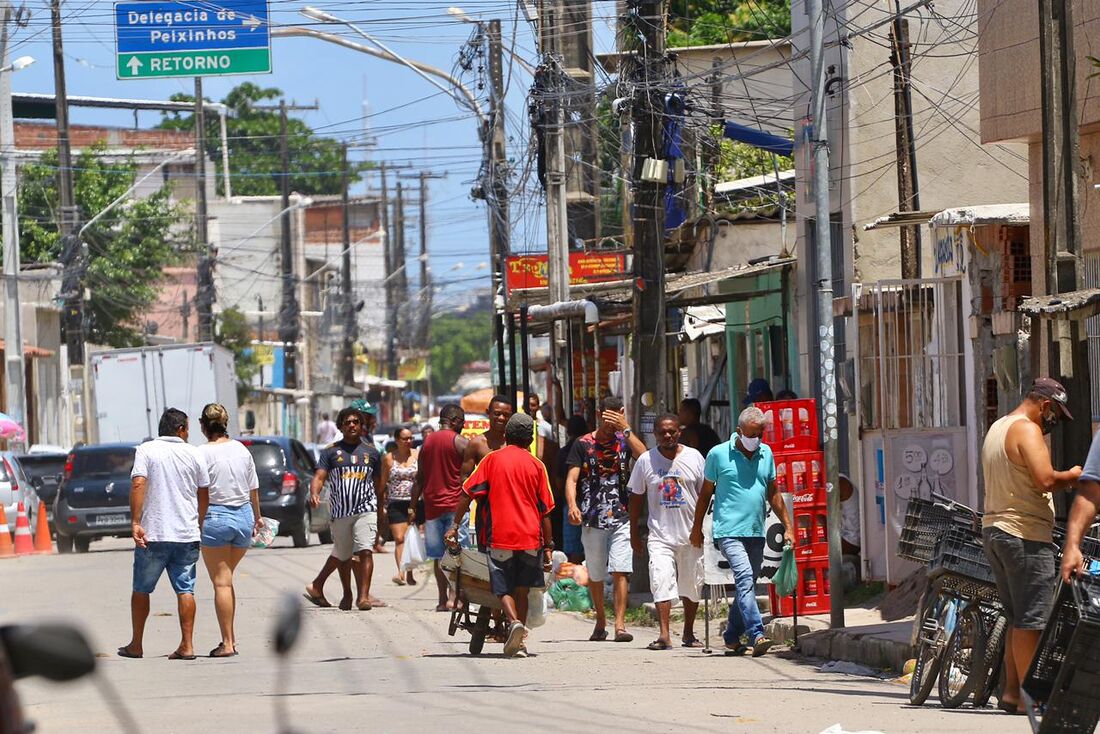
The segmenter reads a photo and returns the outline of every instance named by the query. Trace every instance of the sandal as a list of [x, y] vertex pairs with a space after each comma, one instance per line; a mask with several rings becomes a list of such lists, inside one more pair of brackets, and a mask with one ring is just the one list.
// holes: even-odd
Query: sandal
[[590, 637], [589, 641], [599, 642], [601, 641], [605, 641], [608, 639], [609, 635], [606, 629], [594, 630]]
[[407, 582], [399, 576], [394, 576], [391, 580], [395, 585], [400, 586], [405, 586]]
[[177, 660], [192, 661], [196, 659], [196, 655], [192, 654], [188, 655], [183, 655], [178, 652], [179, 651], [175, 651], [166, 657], [170, 660]]
[[225, 652], [225, 647], [224, 643], [219, 643], [214, 649], [210, 651], [209, 656], [211, 658], [225, 658], [237, 656], [239, 655], [239, 651], [235, 649], [231, 652]]
[[633, 641], [633, 635], [625, 630], [616, 631], [614, 639], [614, 642], [621, 643], [628, 643]]
[[131, 659], [142, 659], [143, 655], [130, 652], [128, 646], [118, 647], [117, 655], [121, 657]]
[[681, 646], [687, 648], [701, 648], [705, 645], [699, 639], [695, 637], [685, 638], [682, 641]]
[[320, 608], [329, 608], [333, 605], [322, 596], [312, 596], [306, 592], [301, 595], [308, 600], [312, 604]]
[[667, 650], [671, 649], [671, 644], [659, 639], [652, 642], [647, 645], [647, 650]]

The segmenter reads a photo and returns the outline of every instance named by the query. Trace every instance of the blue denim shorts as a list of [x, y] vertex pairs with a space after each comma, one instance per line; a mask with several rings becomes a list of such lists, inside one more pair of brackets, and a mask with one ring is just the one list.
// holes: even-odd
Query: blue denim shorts
[[220, 547], [231, 546], [237, 548], [247, 548], [251, 547], [255, 522], [254, 512], [250, 503], [237, 507], [219, 505], [210, 505], [203, 522], [201, 534], [201, 544], [206, 547]]
[[[425, 535], [425, 545], [426, 557], [431, 560], [439, 560], [443, 558], [446, 552], [446, 547], [442, 537], [453, 525], [455, 512], [448, 512], [436, 518], [426, 521], [424, 525]], [[469, 526], [469, 516], [468, 513], [459, 526], [458, 541], [463, 548], [470, 547]]]
[[199, 542], [173, 542], [148, 542], [146, 548], [135, 547], [132, 586], [135, 593], [152, 594], [161, 575], [166, 571], [173, 589], [177, 595], [184, 594], [193, 594], [196, 575], [196, 566], [199, 556]]

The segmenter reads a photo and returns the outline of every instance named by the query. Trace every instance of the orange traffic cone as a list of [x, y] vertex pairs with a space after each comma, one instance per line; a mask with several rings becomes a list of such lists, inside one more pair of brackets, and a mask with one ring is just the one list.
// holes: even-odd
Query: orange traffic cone
[[34, 550], [35, 554], [51, 554], [55, 553], [48, 524], [47, 510], [44, 502], [40, 501], [40, 505], [38, 511], [36, 519], [36, 526], [34, 537]]
[[6, 514], [2, 505], [0, 508], [0, 558], [10, 558], [15, 557], [11, 536], [11, 532], [7, 523]]
[[18, 506], [16, 526], [14, 537], [14, 548], [17, 555], [22, 555], [33, 554], [34, 548], [30, 527], [23, 502], [19, 502]]

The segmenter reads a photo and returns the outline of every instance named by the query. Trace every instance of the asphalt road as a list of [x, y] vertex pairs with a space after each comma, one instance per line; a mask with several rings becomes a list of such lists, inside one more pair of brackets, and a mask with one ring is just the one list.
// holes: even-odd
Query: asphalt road
[[[468, 634], [447, 637], [447, 615], [433, 612], [434, 586], [398, 587], [391, 584], [393, 555], [381, 555], [375, 593], [393, 606], [362, 613], [308, 607], [300, 640], [286, 667], [286, 693], [276, 693], [279, 665], [271, 649], [273, 617], [283, 592], [299, 592], [327, 556], [327, 545], [300, 549], [281, 547], [250, 552], [237, 572], [239, 657], [227, 660], [167, 661], [178, 640], [174, 598], [164, 578], [154, 595], [143, 660], [120, 659], [114, 653], [129, 637], [130, 545], [119, 540], [96, 542], [89, 554], [24, 558], [0, 562], [0, 622], [54, 619], [74, 621], [88, 633], [99, 656], [98, 685], [93, 679], [63, 685], [31, 680], [20, 682], [21, 698], [42, 734], [124, 731], [102, 690], [113, 687], [144, 732], [275, 732], [288, 723], [298, 732], [533, 732], [628, 731], [766, 732], [817, 734], [837, 723], [847, 732], [1027, 732], [1027, 721], [990, 710], [945, 711], [933, 705], [909, 708], [906, 686], [869, 677], [820, 673], [817, 664], [779, 652], [760, 659], [702, 655], [698, 650], [647, 651], [643, 648], [655, 635], [653, 629], [635, 629], [634, 644], [587, 643], [590, 623], [573, 614], [552, 613], [546, 625], [531, 633], [529, 659], [503, 659], [500, 646], [488, 643], [481, 658], [467, 654]], [[207, 651], [218, 642], [210, 584], [200, 563], [196, 651]], [[330, 580], [329, 599], [339, 595], [336, 578]]]

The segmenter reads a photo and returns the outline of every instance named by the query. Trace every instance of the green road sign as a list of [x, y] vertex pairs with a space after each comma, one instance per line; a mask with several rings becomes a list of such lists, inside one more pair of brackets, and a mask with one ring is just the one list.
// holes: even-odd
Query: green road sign
[[173, 51], [138, 53], [123, 53], [117, 55], [117, 75], [119, 79], [137, 79], [261, 73], [268, 73], [272, 70], [270, 48], [251, 48], [247, 49], [229, 49], [217, 51]]

